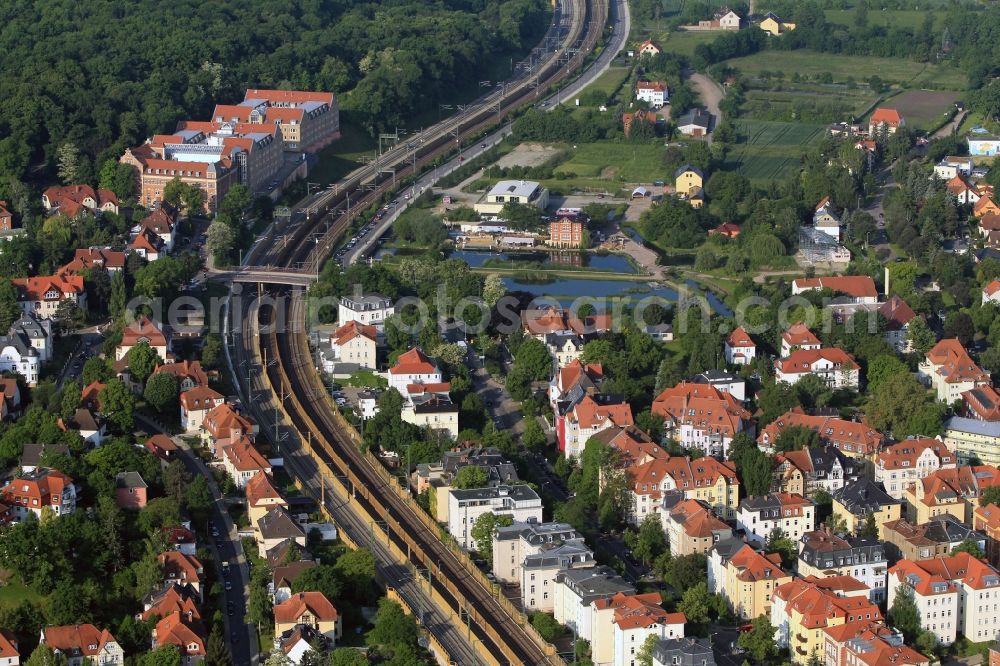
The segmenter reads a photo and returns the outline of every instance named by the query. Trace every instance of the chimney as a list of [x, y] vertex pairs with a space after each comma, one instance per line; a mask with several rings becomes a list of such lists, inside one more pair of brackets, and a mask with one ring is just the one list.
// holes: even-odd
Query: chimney
[[887, 300], [889, 298], [890, 288], [890, 274], [888, 264], [884, 269], [884, 293]]

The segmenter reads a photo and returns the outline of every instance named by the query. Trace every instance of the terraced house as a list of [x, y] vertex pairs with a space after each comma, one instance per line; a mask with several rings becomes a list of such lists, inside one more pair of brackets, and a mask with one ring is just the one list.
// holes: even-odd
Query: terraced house
[[864, 458], [877, 452], [883, 444], [884, 436], [866, 424], [826, 415], [809, 415], [799, 407], [795, 407], [784, 414], [763, 429], [757, 440], [762, 449], [773, 452], [772, 445], [784, 429], [794, 426], [804, 427], [817, 432], [821, 443], [835, 448], [848, 456], [855, 458]]

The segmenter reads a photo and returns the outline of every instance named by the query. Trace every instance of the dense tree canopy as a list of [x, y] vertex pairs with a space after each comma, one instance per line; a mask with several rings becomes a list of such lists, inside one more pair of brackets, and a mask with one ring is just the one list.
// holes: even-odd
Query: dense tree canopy
[[[22, 177], [30, 165], [42, 164], [75, 180], [102, 181], [116, 188], [126, 187], [105, 162], [150, 134], [173, 129], [180, 118], [207, 118], [215, 104], [239, 101], [246, 87], [283, 87], [350, 92], [341, 107], [358, 110], [367, 123], [388, 127], [403, 124], [415, 110], [428, 108], [463, 84], [481, 79], [484, 64], [498, 55], [534, 43], [548, 24], [545, 3], [538, 0], [481, 0], [474, 2], [313, 2], [306, 0], [276, 5], [268, 0], [181, 2], [80, 3], [66, 0], [42, 3], [13, 2], [0, 8], [5, 28], [0, 63], [5, 75], [0, 91], [7, 102], [0, 113], [0, 176]], [[149, 26], [156, 26], [157, 40], [149, 41]]]

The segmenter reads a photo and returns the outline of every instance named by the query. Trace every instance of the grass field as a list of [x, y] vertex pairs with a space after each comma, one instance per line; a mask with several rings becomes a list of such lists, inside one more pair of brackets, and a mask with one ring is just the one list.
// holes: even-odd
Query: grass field
[[342, 136], [321, 151], [318, 156], [318, 163], [310, 171], [308, 180], [326, 185], [335, 182], [361, 165], [358, 160], [366, 155], [373, 157], [377, 151], [378, 143], [369, 136], [364, 129], [354, 124], [342, 122], [341, 126]]
[[[578, 98], [583, 98], [587, 92], [594, 91], [600, 91], [609, 97], [613, 96], [621, 87], [629, 75], [630, 69], [626, 67], [611, 67], [582, 91]], [[580, 106], [584, 106], [583, 101]]]
[[575, 149], [569, 148], [566, 152], [568, 159], [555, 168], [555, 173], [572, 173], [584, 178], [597, 179], [610, 182], [647, 183], [663, 177], [663, 167], [662, 163], [663, 147], [658, 144], [622, 144], [606, 142], [582, 144]]
[[757, 183], [764, 183], [789, 177], [798, 171], [802, 155], [809, 145], [817, 141], [823, 136], [824, 126], [795, 123], [757, 121], [737, 121], [736, 126], [738, 140], [726, 162], [726, 170], [735, 170]]
[[777, 52], [766, 50], [749, 56], [725, 61], [745, 74], [756, 75], [763, 71], [797, 72], [801, 75], [812, 77], [829, 72], [835, 82], [862, 81], [874, 75], [886, 82], [916, 87], [956, 90], [965, 88], [966, 75], [952, 66], [920, 63], [909, 60], [832, 54], [803, 50]]
[[937, 126], [944, 118], [944, 114], [952, 110], [954, 103], [960, 96], [958, 92], [940, 91], [911, 90], [894, 97], [885, 103], [893, 108], [897, 109], [906, 120], [907, 125], [921, 129], [925, 129]]
[[[922, 26], [926, 12], [922, 10], [886, 10], [870, 9], [868, 13], [868, 26], [876, 26], [918, 29]], [[827, 9], [824, 14], [829, 22], [849, 26], [854, 26], [855, 11], [851, 9]], [[935, 26], [940, 25], [943, 17], [943, 12], [935, 12]]]
[[16, 578], [11, 578], [7, 584], [0, 587], [0, 608], [12, 608], [17, 606], [23, 601], [27, 601], [31, 603], [38, 603], [43, 600], [32, 590], [23, 584]]

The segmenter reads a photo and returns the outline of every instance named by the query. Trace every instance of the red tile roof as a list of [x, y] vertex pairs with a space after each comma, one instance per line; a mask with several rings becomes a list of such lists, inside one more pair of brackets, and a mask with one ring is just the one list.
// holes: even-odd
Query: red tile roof
[[866, 454], [875, 452], [881, 447], [884, 436], [866, 424], [828, 416], [815, 416], [805, 414], [801, 408], [793, 408], [765, 427], [758, 438], [759, 444], [772, 445], [783, 430], [791, 426], [799, 426], [808, 428], [818, 433], [821, 441], [842, 450]]
[[[980, 560], [965, 552], [959, 552], [954, 555], [942, 556], [916, 561], [902, 560], [889, 570], [889, 577], [895, 576], [900, 582], [917, 581], [912, 586], [920, 595], [939, 594], [932, 586], [934, 582], [963, 583], [973, 589], [983, 589], [996, 586], [996, 581], [1000, 579], [1000, 572], [984, 560]], [[949, 583], [947, 591], [954, 591]]]
[[897, 295], [893, 295], [879, 307], [879, 313], [886, 319], [887, 327], [891, 330], [898, 330], [907, 324], [916, 316], [911, 307], [901, 298]]
[[335, 622], [338, 616], [338, 612], [331, 602], [320, 592], [313, 591], [294, 594], [288, 599], [273, 607], [275, 622], [283, 624], [294, 623], [305, 613], [310, 612], [319, 622]]
[[779, 553], [764, 554], [757, 551], [747, 543], [729, 559], [729, 565], [739, 570], [737, 578], [743, 581], [750, 582], [762, 580], [776, 580], [791, 576], [781, 568], [781, 557]]
[[335, 95], [331, 92], [264, 89], [247, 89], [245, 96], [245, 101], [254, 100], [263, 100], [273, 104], [302, 104], [308, 102], [313, 102], [333, 104]]
[[782, 340], [792, 347], [820, 346], [821, 342], [809, 329], [804, 323], [800, 322], [794, 324], [782, 334]]
[[374, 326], [362, 324], [353, 320], [336, 329], [330, 336], [331, 342], [339, 346], [343, 345], [357, 337], [363, 337], [367, 338], [373, 342], [377, 341], [377, 331]]
[[718, 434], [730, 438], [744, 429], [751, 419], [751, 413], [744, 408], [736, 398], [729, 393], [720, 391], [712, 385], [683, 382], [675, 386], [664, 390], [653, 400], [652, 413], [676, 424], [687, 424], [695, 426], [701, 430]]
[[203, 565], [196, 557], [185, 554], [179, 551], [170, 550], [161, 553], [158, 557], [165, 579], [179, 582], [183, 584], [189, 584], [196, 585], [200, 580], [200, 575], [203, 570]]
[[389, 369], [390, 374], [399, 375], [407, 375], [434, 374], [438, 372], [437, 365], [418, 348], [413, 348], [398, 357], [396, 365]]
[[180, 405], [188, 412], [202, 410], [209, 410], [215, 408], [225, 398], [219, 392], [207, 387], [195, 387], [195, 388], [185, 392], [180, 395]]
[[927, 361], [938, 368], [934, 371], [948, 383], [974, 381], [987, 383], [991, 380], [989, 374], [984, 371], [973, 361], [957, 338], [940, 340], [926, 355]]
[[17, 646], [17, 641], [13, 633], [6, 629], [0, 629], [0, 658], [15, 658], [19, 657], [19, 652]]
[[144, 341], [152, 348], [167, 346], [167, 340], [159, 325], [155, 323], [146, 316], [142, 316], [140, 319], [125, 326], [122, 332], [122, 339], [120, 346], [129, 348], [138, 344]]
[[8, 505], [14, 505], [19, 504], [26, 507], [32, 507], [40, 509], [45, 506], [61, 505], [63, 492], [72, 485], [74, 480], [59, 470], [46, 468], [39, 468], [29, 475], [14, 479], [0, 491], [0, 501]]
[[666, 84], [661, 81], [649, 82], [651, 81], [638, 81], [636, 85], [636, 90], [652, 90], [658, 92], [665, 92], [667, 88]]
[[792, 351], [789, 356], [775, 360], [775, 368], [786, 374], [798, 374], [812, 372], [814, 365], [820, 361], [824, 360], [844, 370], [850, 370], [858, 368], [853, 356], [839, 348], [833, 347], [832, 348], [810, 349], [800, 349]]
[[655, 500], [662, 497], [662, 483], [664, 478], [670, 477], [677, 489], [689, 491], [707, 487], [714, 487], [722, 477], [731, 487], [739, 484], [734, 463], [728, 462], [721, 462], [713, 458], [705, 457], [692, 461], [689, 457], [672, 456], [667, 458], [660, 458], [627, 468], [626, 473], [630, 475], [632, 488], [634, 493], [647, 496]]
[[84, 656], [89, 657], [98, 655], [108, 643], [117, 642], [113, 635], [107, 630], [100, 630], [92, 624], [79, 624], [77, 625], [52, 626], [44, 627], [42, 631], [44, 644], [69, 656]]
[[159, 621], [154, 629], [156, 645], [173, 645], [177, 646], [181, 654], [190, 657], [206, 655], [205, 642], [202, 630], [199, 623], [188, 621], [184, 615], [175, 612]]
[[777, 587], [773, 594], [775, 598], [779, 598], [787, 602], [786, 609], [795, 609], [801, 616], [801, 624], [803, 629], [813, 629], [827, 627], [832, 619], [839, 618], [849, 622], [865, 619], [866, 614], [873, 619], [882, 618], [880, 608], [865, 596], [842, 597], [814, 583], [799, 579], [791, 581]]
[[[77, 296], [85, 292], [83, 277], [76, 275], [54, 275], [52, 276], [41, 276], [30, 278], [17, 278], [10, 280], [18, 290], [20, 300], [36, 301], [55, 300], [63, 300], [72, 296]], [[51, 298], [45, 297], [48, 292], [55, 292], [55, 296]]]
[[617, 595], [613, 598], [614, 622], [623, 631], [640, 628], [647, 628], [655, 624], [662, 625], [674, 623], [670, 621], [670, 615], [662, 608], [659, 593], [637, 595]]
[[182, 613], [195, 620], [201, 620], [200, 612], [197, 604], [191, 596], [181, 593], [178, 586], [170, 586], [156, 601], [150, 608], [142, 612], [140, 617], [144, 622], [155, 616], [162, 618], [167, 617], [174, 613]]
[[875, 124], [884, 123], [890, 126], [898, 126], [902, 121], [902, 117], [896, 109], [879, 107], [873, 112], [870, 119], [870, 124]]
[[1000, 421], [1000, 395], [991, 385], [987, 384], [963, 392], [961, 396], [964, 402], [967, 416], [986, 421]]
[[124, 268], [125, 262], [125, 253], [107, 248], [85, 248], [76, 250], [73, 259], [58, 270], [57, 275], [71, 274], [76, 275], [88, 269], [117, 270]]
[[[251, 433], [253, 428], [253, 423], [249, 418], [242, 415], [229, 403], [223, 403], [212, 408], [204, 417], [203, 425], [212, 437], [216, 439], [228, 439]], [[192, 391], [182, 394], [182, 398]]]
[[581, 429], [589, 429], [599, 427], [608, 422], [612, 425], [620, 427], [634, 425], [634, 421], [630, 405], [625, 402], [610, 404], [599, 404], [588, 394], [576, 405], [568, 416], [570, 420], [578, 424]]
[[253, 471], [266, 472], [271, 469], [270, 463], [252, 444], [248, 438], [244, 437], [236, 442], [223, 448], [223, 454], [236, 470], [242, 472]]
[[915, 469], [918, 460], [925, 451], [929, 449], [933, 452], [938, 461], [939, 465], [954, 465], [956, 461], [955, 454], [949, 450], [945, 444], [937, 439], [922, 437], [902, 441], [892, 445], [878, 453], [876, 457], [876, 465], [888, 470], [904, 469], [908, 468]]
[[753, 340], [743, 327], [736, 327], [730, 334], [727, 339], [728, 345], [733, 348], [738, 347], [754, 347], [756, 346]]
[[827, 277], [803, 278], [795, 279], [794, 284], [799, 290], [820, 289], [830, 289], [834, 292], [844, 294], [856, 298], [877, 298], [878, 292], [872, 278], [868, 276], [831, 276]]
[[253, 475], [247, 483], [245, 489], [245, 496], [249, 507], [255, 507], [263, 504], [264, 500], [276, 500], [285, 505], [285, 501], [278, 489], [273, 485], [272, 480], [265, 471], [261, 471]]
[[730, 527], [713, 514], [709, 507], [695, 499], [689, 499], [680, 502], [670, 509], [670, 515], [673, 520], [680, 523], [687, 536], [694, 538], [704, 538], [711, 537], [714, 533], [722, 531], [731, 531]]

